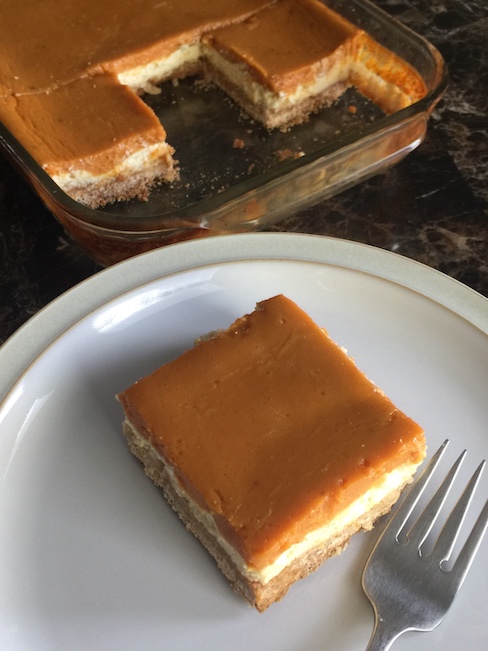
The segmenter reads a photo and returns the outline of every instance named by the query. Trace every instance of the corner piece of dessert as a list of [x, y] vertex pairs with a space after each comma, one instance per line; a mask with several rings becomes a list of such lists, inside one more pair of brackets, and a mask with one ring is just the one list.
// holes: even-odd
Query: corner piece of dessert
[[424, 80], [410, 65], [319, 0], [282, 0], [265, 7], [245, 20], [210, 31], [202, 39], [206, 74], [252, 117], [270, 129], [277, 128], [286, 129], [307, 120], [311, 114], [332, 104], [348, 88], [352, 86], [388, 114], [406, 107], [426, 95]]
[[253, 312], [238, 319], [228, 329], [200, 339], [196, 345], [116, 396], [125, 410], [124, 430], [132, 452], [143, 463], [146, 474], [164, 491], [165, 497], [189, 529], [205, 546], [235, 590], [261, 612], [283, 597], [293, 583], [314, 571], [329, 557], [342, 551], [354, 532], [371, 529], [375, 520], [390, 510], [404, 486], [411, 481], [427, 450], [422, 428], [398, 409], [356, 366], [352, 359], [299, 306], [281, 294], [259, 303]]

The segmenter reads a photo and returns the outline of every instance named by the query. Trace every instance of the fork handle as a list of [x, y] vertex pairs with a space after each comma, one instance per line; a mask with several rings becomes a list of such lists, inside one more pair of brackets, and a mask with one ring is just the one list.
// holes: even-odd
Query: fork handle
[[402, 629], [398, 630], [398, 627], [389, 626], [385, 621], [379, 618], [376, 618], [375, 625], [373, 632], [367, 647], [365, 651], [387, 651], [392, 645], [395, 640], [400, 636], [403, 631]]

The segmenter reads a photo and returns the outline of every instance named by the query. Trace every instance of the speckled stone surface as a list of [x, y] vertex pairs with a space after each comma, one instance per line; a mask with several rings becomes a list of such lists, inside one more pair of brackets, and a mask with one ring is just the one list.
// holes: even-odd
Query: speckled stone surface
[[[450, 82], [447, 92], [431, 118], [426, 139], [420, 147], [393, 168], [337, 196], [280, 222], [273, 230], [320, 234], [362, 242], [402, 254], [445, 272], [488, 297], [488, 2], [484, 0], [379, 0], [377, 4], [431, 41], [445, 58], [450, 74]], [[101, 269], [66, 237], [63, 230], [7, 162], [0, 158], [0, 343], [51, 300], [77, 283]]]

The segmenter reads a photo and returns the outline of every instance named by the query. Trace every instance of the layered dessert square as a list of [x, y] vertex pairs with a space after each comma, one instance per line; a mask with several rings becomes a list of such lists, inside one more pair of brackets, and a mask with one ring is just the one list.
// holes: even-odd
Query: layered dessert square
[[286, 128], [303, 122], [315, 111], [331, 104], [349, 87], [354, 85], [359, 92], [371, 99], [389, 114], [411, 104], [425, 94], [425, 84], [408, 64], [381, 46], [365, 33], [318, 0], [283, 0], [265, 8], [243, 21], [211, 31], [203, 39], [207, 75], [212, 79], [248, 113], [268, 128]]
[[166, 132], [159, 120], [142, 99], [109, 73], [92, 77], [83, 77], [53, 89], [48, 93], [30, 93], [7, 97], [0, 104], [0, 118], [11, 132], [16, 134], [19, 139], [28, 141], [30, 153], [35, 159], [43, 161], [43, 168], [61, 188], [74, 199], [86, 205], [95, 207], [117, 200], [123, 201], [132, 198], [146, 199], [156, 175], [161, 181], [172, 182], [178, 177], [173, 158], [174, 150], [166, 141]]
[[167, 500], [189, 529], [207, 549], [237, 592], [260, 612], [283, 597], [293, 583], [317, 569], [327, 558], [342, 551], [353, 534], [362, 529], [371, 529], [375, 520], [389, 511], [425, 456], [425, 440], [422, 428], [402, 412], [356, 366], [352, 359], [301, 308], [281, 294], [259, 303], [253, 312], [238, 319], [226, 330], [201, 338], [195, 346], [117, 395], [126, 415], [123, 427], [132, 452], [141, 461], [148, 476], [163, 490]]

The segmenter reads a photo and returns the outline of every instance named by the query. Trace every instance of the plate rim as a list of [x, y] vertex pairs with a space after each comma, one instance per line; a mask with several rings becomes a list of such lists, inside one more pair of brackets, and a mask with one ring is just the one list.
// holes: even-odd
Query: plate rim
[[275, 260], [317, 263], [357, 271], [374, 276], [418, 293], [448, 309], [488, 335], [488, 299], [473, 289], [442, 272], [398, 253], [360, 242], [320, 235], [293, 233], [260, 232], [221, 235], [178, 243], [140, 254], [100, 271], [72, 287], [53, 300], [31, 317], [0, 346], [0, 408], [13, 387], [44, 350], [83, 318], [112, 300], [149, 283], [172, 275], [210, 265], [244, 261]]

